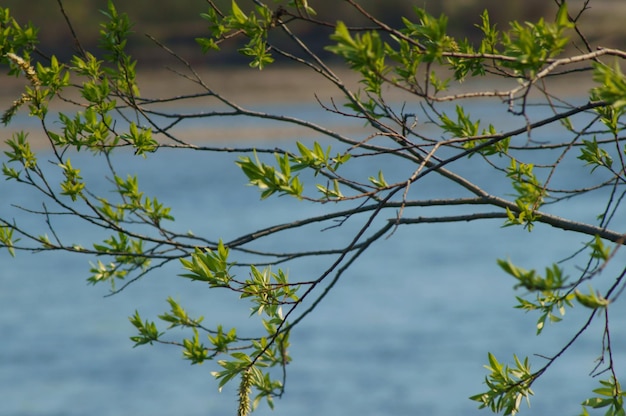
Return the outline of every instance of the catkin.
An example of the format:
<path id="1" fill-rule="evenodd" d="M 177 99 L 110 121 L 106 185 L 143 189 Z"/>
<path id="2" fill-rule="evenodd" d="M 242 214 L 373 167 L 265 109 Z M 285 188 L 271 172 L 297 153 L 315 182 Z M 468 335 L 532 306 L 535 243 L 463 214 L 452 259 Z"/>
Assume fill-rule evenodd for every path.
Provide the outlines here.
<path id="1" fill-rule="evenodd" d="M 17 112 L 17 111 L 25 102 L 31 101 L 31 97 L 27 96 L 26 94 L 22 93 L 19 99 L 14 101 L 13 102 L 10 108 L 5 111 L 2 116 L 0 120 L 5 126 L 10 120 Z"/>
<path id="2" fill-rule="evenodd" d="M 34 88 L 38 89 L 41 83 L 34 68 L 21 57 L 13 53 L 9 52 L 5 56 L 19 67 L 24 73 L 26 77 Z M 19 99 L 14 101 L 9 109 L 4 112 L 0 120 L 4 124 L 6 125 L 24 103 L 31 101 L 32 97 L 24 93 L 22 93 Z"/>
<path id="3" fill-rule="evenodd" d="M 247 370 L 242 373 L 241 380 L 238 393 L 239 397 L 239 401 L 238 416 L 247 416 L 250 412 L 250 398 L 252 382 L 252 372 L 249 367 Z"/>
<path id="4" fill-rule="evenodd" d="M 42 84 L 38 78 L 35 68 L 32 66 L 21 57 L 13 53 L 10 52 L 6 54 L 6 57 L 16 64 L 24 73 L 26 77 L 31 83 L 34 87 L 38 87 Z"/>

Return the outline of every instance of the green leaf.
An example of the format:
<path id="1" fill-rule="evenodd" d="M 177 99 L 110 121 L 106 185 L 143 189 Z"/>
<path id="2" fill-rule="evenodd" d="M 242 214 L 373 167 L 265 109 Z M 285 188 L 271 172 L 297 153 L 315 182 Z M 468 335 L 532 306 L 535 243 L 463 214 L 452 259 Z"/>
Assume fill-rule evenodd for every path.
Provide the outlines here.
<path id="1" fill-rule="evenodd" d="M 246 23 L 248 19 L 246 15 L 242 11 L 234 0 L 232 0 L 231 4 L 232 14 L 236 21 L 240 24 L 244 24 Z"/>
<path id="2" fill-rule="evenodd" d="M 258 187 L 261 191 L 261 199 L 264 199 L 276 193 L 283 195 L 289 195 L 300 199 L 302 198 L 303 186 L 298 176 L 292 174 L 289 158 L 286 154 L 282 156 L 276 153 L 275 157 L 279 170 L 260 161 L 255 150 L 254 155 L 254 160 L 246 156 L 240 156 L 236 163 L 242 170 L 249 180 L 249 184 Z"/>
<path id="3" fill-rule="evenodd" d="M 14 243 L 20 240 L 18 239 L 13 239 L 13 233 L 14 229 L 10 227 L 6 226 L 0 226 L 0 245 L 6 248 L 12 257 L 15 257 Z"/>
<path id="4" fill-rule="evenodd" d="M 596 259 L 603 261 L 608 261 L 611 255 L 611 248 L 604 245 L 604 243 L 600 236 L 596 235 L 592 243 L 586 244 L 592 249 L 591 258 Z"/>
<path id="5" fill-rule="evenodd" d="M 134 347 L 145 344 L 151 344 L 155 341 L 159 341 L 159 337 L 163 335 L 163 333 L 159 333 L 154 322 L 147 321 L 143 322 L 137 310 L 135 314 L 129 318 L 130 321 L 140 334 L 136 336 L 131 336 L 130 339 L 135 343 Z"/>
<path id="6" fill-rule="evenodd" d="M 607 151 L 600 147 L 597 142 L 594 136 L 593 141 L 583 140 L 583 147 L 581 147 L 581 153 L 578 157 L 578 159 L 585 161 L 587 165 L 593 165 L 591 172 L 598 168 L 602 166 L 611 169 L 613 161 Z"/>
<path id="7" fill-rule="evenodd" d="M 194 326 L 193 331 L 194 336 L 190 339 L 183 339 L 183 358 L 191 361 L 192 365 L 198 364 L 202 364 L 208 357 L 208 349 L 200 342 L 199 338 L 199 334 L 196 328 Z"/>
<path id="8" fill-rule="evenodd" d="M 607 307 L 610 302 L 609 300 L 594 292 L 590 286 L 590 294 L 584 294 L 577 289 L 574 293 L 575 295 L 575 299 L 582 305 L 588 308 L 594 309 L 603 308 Z"/>
<path id="9" fill-rule="evenodd" d="M 197 247 L 191 255 L 191 261 L 181 258 L 180 261 L 184 268 L 191 272 L 178 275 L 193 280 L 198 280 L 206 282 L 212 287 L 228 287 L 233 276 L 230 275 L 230 270 L 233 264 L 228 261 L 229 251 L 220 239 L 216 250 L 207 248 L 203 251 Z"/>
<path id="10" fill-rule="evenodd" d="M 335 31 L 330 39 L 338 43 L 335 45 L 326 47 L 325 49 L 343 58 L 349 65 L 353 69 L 361 73 L 362 77 L 361 83 L 365 85 L 365 90 L 376 95 L 380 95 L 383 82 L 383 75 L 390 71 L 389 66 L 385 64 L 386 53 L 384 45 L 377 31 L 368 31 L 358 34 L 353 37 L 345 24 L 341 21 L 335 26 Z"/>
<path id="11" fill-rule="evenodd" d="M 610 105 L 616 109 L 622 109 L 626 104 L 626 78 L 622 72 L 619 63 L 616 58 L 612 67 L 599 62 L 592 62 L 593 71 L 593 80 L 600 85 L 591 90 L 594 98 L 607 101 Z"/>
<path id="12" fill-rule="evenodd" d="M 62 168 L 65 179 L 61 184 L 61 194 L 69 196 L 73 200 L 71 201 L 76 201 L 78 197 L 82 195 L 82 192 L 85 186 L 84 182 L 82 182 L 82 178 L 80 175 L 80 170 L 73 167 L 69 158 L 63 163 L 59 163 L 58 166 Z"/>
<path id="13" fill-rule="evenodd" d="M 368 179 L 372 184 L 378 188 L 386 188 L 388 185 L 384 178 L 383 174 L 381 170 L 379 170 L 377 178 L 370 176 Z"/>
<path id="14" fill-rule="evenodd" d="M 9 158 L 9 163 L 16 162 L 22 165 L 25 169 L 30 170 L 34 169 L 37 165 L 37 159 L 35 154 L 31 149 L 28 139 L 28 133 L 22 131 L 12 134 L 12 138 L 4 142 L 11 148 L 3 153 Z M 8 176 L 13 176 L 14 170 L 7 169 L 4 174 Z"/>
<path id="15" fill-rule="evenodd" d="M 197 42 L 200 46 L 203 53 L 206 53 L 212 50 L 217 51 L 221 50 L 220 49 L 219 45 L 216 43 L 214 39 L 210 38 L 205 38 L 197 37 L 199 38 L 195 38 L 196 44 Z"/>
<path id="16" fill-rule="evenodd" d="M 574 28 L 575 24 L 569 20 L 568 14 L 567 3 L 563 2 L 560 6 L 556 17 L 555 22 L 558 27 L 565 28 Z"/>
<path id="17" fill-rule="evenodd" d="M 512 276 L 520 282 L 514 287 L 516 288 L 523 287 L 532 291 L 548 291 L 562 288 L 568 278 L 567 276 L 563 274 L 563 270 L 555 263 L 550 267 L 546 268 L 545 277 L 541 276 L 534 270 L 526 270 L 512 264 L 510 260 L 497 259 L 497 264 L 508 274 Z"/>

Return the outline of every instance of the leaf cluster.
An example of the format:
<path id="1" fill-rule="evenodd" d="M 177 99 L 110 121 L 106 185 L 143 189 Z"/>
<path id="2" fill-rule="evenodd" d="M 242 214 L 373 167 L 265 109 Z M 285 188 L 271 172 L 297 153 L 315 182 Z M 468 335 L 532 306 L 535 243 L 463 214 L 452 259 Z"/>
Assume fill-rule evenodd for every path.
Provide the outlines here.
<path id="1" fill-rule="evenodd" d="M 293 175 L 288 154 L 281 155 L 275 153 L 275 158 L 278 165 L 278 169 L 270 165 L 261 162 L 255 151 L 254 159 L 247 156 L 241 156 L 237 164 L 249 179 L 250 185 L 256 186 L 262 191 L 261 198 L 264 199 L 275 193 L 282 195 L 289 195 L 298 198 L 302 197 L 303 186 L 297 175 Z"/>
<path id="2" fill-rule="evenodd" d="M 229 287 L 231 281 L 233 277 L 230 273 L 230 270 L 233 265 L 228 261 L 229 251 L 220 240 L 215 251 L 207 248 L 203 251 L 197 248 L 191 256 L 191 260 L 183 259 L 180 260 L 183 268 L 190 272 L 179 275 L 182 277 L 205 282 L 212 287 Z"/>
<path id="3" fill-rule="evenodd" d="M 221 42 L 227 39 L 242 34 L 246 40 L 245 45 L 237 50 L 242 54 L 253 59 L 249 66 L 261 69 L 274 61 L 267 42 L 268 30 L 274 25 L 274 16 L 269 8 L 263 4 L 256 5 L 253 11 L 247 14 L 241 9 L 237 2 L 232 0 L 230 13 L 223 15 L 212 3 L 206 13 L 202 13 L 201 17 L 210 23 L 208 29 L 211 35 L 210 37 L 197 37 L 196 41 L 204 52 L 219 51 Z"/>
<path id="4" fill-rule="evenodd" d="M 360 73 L 363 78 L 361 82 L 365 85 L 366 91 L 376 94 L 380 94 L 383 81 L 383 76 L 390 70 L 385 62 L 386 53 L 384 44 L 376 30 L 353 36 L 343 22 L 338 22 L 336 26 L 335 31 L 331 38 L 337 44 L 327 47 L 326 49 L 341 57 L 349 64 L 351 68 Z"/>
<path id="5" fill-rule="evenodd" d="M 10 66 L 9 75 L 19 75 L 23 69 L 18 62 L 9 58 L 8 54 L 13 54 L 17 56 L 21 56 L 25 61 L 29 61 L 31 56 L 38 42 L 38 35 L 39 29 L 35 27 L 30 23 L 24 25 L 20 25 L 11 14 L 9 8 L 4 7 L 0 7 L 0 62 Z"/>
<path id="6" fill-rule="evenodd" d="M 548 192 L 533 172 L 534 166 L 533 164 L 518 163 L 513 157 L 506 173 L 507 177 L 511 179 L 513 188 L 516 192 L 515 204 L 518 210 L 517 214 L 507 207 L 506 210 L 508 219 L 504 226 L 521 224 L 531 230 L 534 223 L 538 217 L 536 211 L 542 204 Z"/>
<path id="7" fill-rule="evenodd" d="M 514 415 L 518 413 L 522 401 L 526 399 L 529 404 L 529 397 L 535 393 L 530 388 L 536 377 L 531 371 L 529 362 L 527 357 L 523 362 L 514 355 L 515 368 L 510 366 L 501 364 L 492 353 L 488 353 L 489 364 L 484 367 L 491 373 L 485 378 L 485 383 L 490 390 L 470 397 L 470 399 L 480 403 L 479 408 L 489 408 L 495 413 L 501 412 L 505 415 Z"/>
<path id="8" fill-rule="evenodd" d="M 624 409 L 624 397 L 626 393 L 621 390 L 620 383 L 615 378 L 611 378 L 608 380 L 600 380 L 601 387 L 594 389 L 593 391 L 597 396 L 585 400 L 582 404 L 583 410 L 580 416 L 590 416 L 587 408 L 598 409 L 607 408 L 604 416 L 622 416 L 626 415 L 626 411 Z"/>

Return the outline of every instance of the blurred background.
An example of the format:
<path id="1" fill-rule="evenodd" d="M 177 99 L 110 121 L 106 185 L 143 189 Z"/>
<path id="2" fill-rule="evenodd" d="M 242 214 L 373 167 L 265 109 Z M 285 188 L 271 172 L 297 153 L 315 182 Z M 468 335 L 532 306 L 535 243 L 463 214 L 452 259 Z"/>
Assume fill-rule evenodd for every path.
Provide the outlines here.
<path id="1" fill-rule="evenodd" d="M 137 0 L 130 2 L 116 2 L 117 10 L 126 12 L 134 23 L 135 36 L 129 44 L 129 52 L 145 65 L 166 58 L 167 54 L 155 54 L 145 34 L 150 34 L 183 55 L 193 63 L 203 63 L 208 59 L 199 53 L 194 39 L 207 34 L 207 23 L 198 16 L 209 7 L 205 0 Z M 493 22 L 498 24 L 500 28 L 506 28 L 510 20 L 535 21 L 541 17 L 552 20 L 557 6 L 554 1 L 538 0 L 511 0 L 504 3 L 498 0 L 424 0 L 417 2 L 402 0 L 388 0 L 384 2 L 373 0 L 360 0 L 360 4 L 368 11 L 382 20 L 397 27 L 401 26 L 401 16 L 415 16 L 413 10 L 416 6 L 423 7 L 431 14 L 438 16 L 442 13 L 449 17 L 449 34 L 477 41 L 481 33 L 474 26 L 480 22 L 480 14 L 487 9 Z M 30 21 L 40 29 L 41 48 L 60 57 L 69 57 L 74 48 L 74 42 L 61 14 L 56 0 L 4 0 L 1 6 L 8 7 L 21 23 Z M 618 0 L 595 0 L 590 2 L 586 22 L 582 27 L 592 44 L 604 46 L 618 46 L 624 42 L 619 30 L 626 15 L 626 2 Z M 64 0 L 63 3 L 81 41 L 90 50 L 97 44 L 98 30 L 93 30 L 105 19 L 98 11 L 107 8 L 107 0 Z M 351 25 L 367 25 L 367 21 L 346 2 L 309 0 L 309 4 L 318 12 L 317 19 L 329 21 L 342 20 Z M 302 25 L 303 37 L 310 45 L 319 46 L 325 42 L 329 33 L 309 25 Z M 242 58 L 234 53 L 219 53 L 219 60 L 210 64 L 223 64 L 238 63 Z M 578 14 L 584 4 L 583 0 L 568 1 L 571 16 Z M 230 0 L 213 0 L 215 4 L 224 9 L 230 9 Z M 250 3 L 242 0 L 239 5 L 245 10 Z"/>

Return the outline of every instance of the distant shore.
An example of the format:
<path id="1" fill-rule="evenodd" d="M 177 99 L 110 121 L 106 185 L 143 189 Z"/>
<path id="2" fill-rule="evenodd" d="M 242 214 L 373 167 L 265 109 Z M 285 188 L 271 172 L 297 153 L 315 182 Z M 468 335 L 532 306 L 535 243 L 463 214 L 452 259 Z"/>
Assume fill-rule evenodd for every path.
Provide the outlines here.
<path id="1" fill-rule="evenodd" d="M 340 98 L 344 95 L 332 82 L 320 74 L 302 68 L 278 67 L 261 70 L 243 67 L 232 68 L 202 69 L 197 72 L 208 87 L 234 102 L 243 104 L 300 102 L 317 99 Z M 178 74 L 163 69 L 156 71 L 147 71 L 138 75 L 138 81 L 143 93 L 152 96 L 162 92 L 162 97 L 197 93 L 202 91 L 202 87 Z M 555 94 L 568 96 L 585 94 L 593 86 L 589 72 L 559 77 L 553 77 L 549 79 L 551 89 Z M 515 80 L 511 79 L 505 81 L 501 78 L 485 77 L 468 78 L 464 83 L 452 83 L 451 93 L 475 91 L 509 90 L 518 86 Z M 346 68 L 333 68 L 333 72 L 339 77 L 344 85 L 354 92 L 363 88 L 363 84 L 359 83 L 359 74 Z M 412 101 L 419 99 L 409 93 L 385 85 L 383 91 L 387 98 L 393 100 L 402 99 Z"/>
<path id="2" fill-rule="evenodd" d="M 198 74 L 210 89 L 232 101 L 244 104 L 259 103 L 287 103 L 315 99 L 315 96 L 341 96 L 340 92 L 335 85 L 318 73 L 298 68 L 282 67 L 269 68 L 262 70 L 244 67 L 210 69 L 212 68 L 199 69 Z M 170 95 L 187 94 L 202 92 L 202 86 L 171 71 L 165 70 L 144 72 L 137 77 L 142 90 L 151 95 L 162 91 L 164 96 Z M 357 73 L 344 69 L 336 70 L 337 75 L 352 88 L 358 83 Z M 186 72 L 186 76 L 194 76 Z"/>
<path id="3" fill-rule="evenodd" d="M 340 106 L 344 100 L 343 93 L 331 82 L 321 75 L 308 70 L 280 67 L 271 67 L 262 71 L 250 68 L 203 68 L 197 72 L 206 88 L 189 79 L 167 70 L 138 70 L 138 82 L 141 92 L 141 97 L 147 99 L 162 99 L 185 96 L 207 92 L 207 88 L 227 100 L 238 105 L 260 107 L 264 105 L 283 105 L 309 103 L 317 105 L 317 99 L 329 106 L 333 102 Z M 278 131 L 252 131 L 235 127 L 229 128 L 229 133 L 211 129 L 211 134 L 207 134 L 206 130 L 188 133 L 191 141 L 216 140 L 220 137 L 230 136 L 241 137 L 294 137 L 294 127 L 285 125 Z M 592 86 L 590 74 L 551 79 L 551 92 L 563 98 L 584 96 Z M 37 124 L 20 117 L 17 121 L 0 130 L 1 140 L 0 147 L 6 148 L 4 141 L 20 130 L 29 131 L 29 138 L 33 146 L 47 145 L 47 139 Z M 5 111 L 14 100 L 18 99 L 25 81 L 24 77 L 14 78 L 0 75 L 0 111 Z M 476 78 L 455 87 L 455 92 L 505 90 L 516 87 L 514 79 L 504 84 L 501 80 L 491 80 L 484 78 Z M 204 101 L 198 101 L 191 99 L 171 101 L 160 106 L 167 111 L 183 106 L 188 107 L 196 105 L 211 108 L 216 101 L 214 97 L 210 103 L 205 96 Z M 358 75 L 347 69 L 336 69 L 336 74 L 348 88 L 354 91 L 361 87 L 358 81 Z M 385 92 L 389 102 L 400 101 L 414 102 L 417 98 L 407 93 L 388 88 Z M 62 111 L 75 112 L 77 107 L 56 99 L 51 106 L 51 111 Z M 27 111 L 25 107 L 19 110 L 22 115 Z M 193 79 L 193 75 L 187 73 L 186 76 Z"/>

